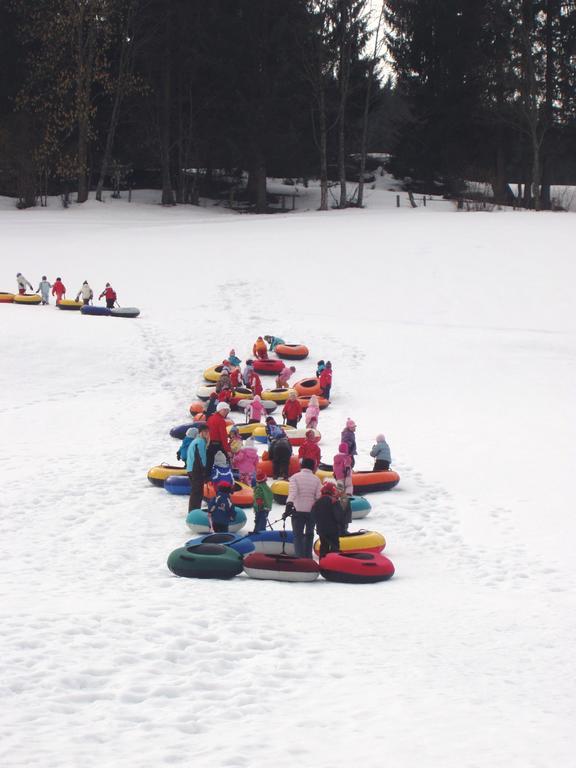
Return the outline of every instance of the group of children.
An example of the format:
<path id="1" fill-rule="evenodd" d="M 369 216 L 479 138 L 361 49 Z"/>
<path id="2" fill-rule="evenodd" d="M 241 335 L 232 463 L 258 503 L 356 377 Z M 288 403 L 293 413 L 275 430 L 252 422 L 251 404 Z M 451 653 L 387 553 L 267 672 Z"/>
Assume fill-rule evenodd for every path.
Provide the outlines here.
<path id="1" fill-rule="evenodd" d="M 39 283 L 38 287 L 35 292 L 41 296 L 41 301 L 42 305 L 48 305 L 50 294 L 56 298 L 56 305 L 66 298 L 66 287 L 62 281 L 61 277 L 57 277 L 53 285 L 49 282 L 45 274 Z M 94 293 L 87 280 L 85 280 L 75 297 L 75 301 L 82 299 L 84 305 L 90 304 L 94 297 Z M 104 290 L 99 295 L 99 299 L 105 298 L 107 308 L 112 310 L 117 302 L 117 295 L 110 283 L 106 283 Z M 34 293 L 33 286 L 20 272 L 16 274 L 18 290 L 19 295 L 25 295 L 28 288 Z"/>

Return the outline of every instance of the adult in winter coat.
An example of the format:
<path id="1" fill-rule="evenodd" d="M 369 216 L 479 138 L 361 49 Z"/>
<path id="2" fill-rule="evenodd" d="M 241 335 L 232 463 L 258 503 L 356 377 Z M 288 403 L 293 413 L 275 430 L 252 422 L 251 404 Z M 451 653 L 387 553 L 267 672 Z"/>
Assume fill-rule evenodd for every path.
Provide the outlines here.
<path id="1" fill-rule="evenodd" d="M 248 423 L 260 423 L 262 416 L 267 412 L 263 404 L 259 395 L 255 395 L 247 409 L 248 413 Z"/>
<path id="2" fill-rule="evenodd" d="M 339 530 L 340 536 L 344 535 L 348 532 L 348 528 L 352 518 L 352 513 L 350 500 L 344 484 L 342 481 L 337 481 L 336 485 L 338 490 L 339 496 L 340 507 L 342 514 L 339 518 Z"/>
<path id="3" fill-rule="evenodd" d="M 245 442 L 243 447 L 237 453 L 234 458 L 233 466 L 238 472 L 239 481 L 247 485 L 253 486 L 259 457 L 253 441 L 250 437 Z"/>
<path id="4" fill-rule="evenodd" d="M 319 375 L 319 382 L 321 389 L 321 393 L 324 398 L 329 399 L 331 390 L 332 382 L 332 368 L 329 360 L 326 365 Z"/>
<path id="5" fill-rule="evenodd" d="M 322 485 L 321 492 L 321 496 L 312 506 L 311 513 L 320 541 L 319 557 L 322 558 L 330 552 L 338 552 L 340 549 L 339 543 L 340 529 L 340 520 L 342 517 L 342 510 L 340 506 L 338 491 L 335 484 L 331 482 L 327 482 Z"/>
<path id="6" fill-rule="evenodd" d="M 215 412 L 207 419 L 207 423 L 210 434 L 210 443 L 208 447 L 207 460 L 207 472 L 210 473 L 214 462 L 214 457 L 217 452 L 221 451 L 226 455 L 230 455 L 230 449 L 226 421 L 230 408 L 229 404 L 225 402 L 219 402 Z"/>
<path id="7" fill-rule="evenodd" d="M 81 297 L 84 305 L 88 305 L 93 298 L 93 292 L 90 286 L 86 280 L 83 283 L 81 288 L 76 296 L 76 301 L 78 301 Z"/>
<path id="8" fill-rule="evenodd" d="M 210 474 L 210 479 L 216 490 L 222 482 L 234 485 L 234 477 L 226 456 L 223 452 L 219 450 L 215 454 L 212 468 Z"/>
<path id="9" fill-rule="evenodd" d="M 191 443 L 198 435 L 199 430 L 195 427 L 190 427 L 187 431 L 177 452 L 177 459 L 185 463 L 186 465 L 186 461 L 188 448 Z"/>
<path id="10" fill-rule="evenodd" d="M 292 455 L 292 446 L 282 430 L 280 436 L 273 439 L 269 450 L 269 456 L 272 460 L 273 464 L 273 479 L 280 478 L 288 480 L 290 459 Z"/>
<path id="11" fill-rule="evenodd" d="M 106 301 L 106 305 L 108 309 L 113 309 L 117 299 L 117 295 L 111 285 L 107 282 L 104 289 L 99 296 L 99 300 L 104 297 Z"/>
<path id="12" fill-rule="evenodd" d="M 240 358 L 238 358 L 235 352 L 235 349 L 231 349 L 227 359 L 229 360 L 230 364 L 234 367 L 239 367 L 241 363 L 242 362 Z"/>
<path id="13" fill-rule="evenodd" d="M 316 395 L 312 395 L 309 402 L 305 412 L 305 420 L 307 429 L 316 429 L 318 424 L 319 414 L 320 412 L 319 403 Z"/>
<path id="14" fill-rule="evenodd" d="M 313 464 L 314 473 L 317 469 L 321 459 L 321 453 L 314 430 L 307 430 L 305 437 L 305 440 L 299 448 L 298 454 L 303 467 L 305 460 L 310 460 Z"/>
<path id="15" fill-rule="evenodd" d="M 356 438 L 355 434 L 356 424 L 351 418 L 347 418 L 345 429 L 341 433 L 341 442 L 344 442 L 348 444 L 348 452 L 352 459 L 352 466 L 354 466 L 355 461 L 353 457 L 357 455 Z"/>
<path id="16" fill-rule="evenodd" d="M 49 304 L 49 293 L 52 286 L 47 279 L 48 278 L 44 275 L 41 280 L 38 287 L 37 292 L 41 295 L 42 301 L 42 305 L 46 305 Z"/>
<path id="17" fill-rule="evenodd" d="M 62 281 L 60 277 L 57 277 L 55 282 L 52 286 L 52 295 L 56 297 L 56 304 L 59 304 L 62 299 L 66 297 L 66 288 Z"/>
<path id="18" fill-rule="evenodd" d="M 376 438 L 376 442 L 370 452 L 370 456 L 374 458 L 375 460 L 373 471 L 389 470 L 391 462 L 391 452 L 383 434 L 379 434 Z"/>
<path id="19" fill-rule="evenodd" d="M 259 336 L 253 346 L 253 354 L 255 358 L 259 359 L 264 360 L 268 359 L 268 352 L 266 344 L 262 336 Z"/>
<path id="20" fill-rule="evenodd" d="M 286 421 L 286 424 L 295 428 L 302 417 L 302 408 L 297 398 L 296 392 L 291 392 L 283 408 L 282 414 Z"/>
<path id="21" fill-rule="evenodd" d="M 18 293 L 21 295 L 25 294 L 27 287 L 33 292 L 33 287 L 31 283 L 19 272 L 16 276 L 17 277 Z"/>
<path id="22" fill-rule="evenodd" d="M 254 533 L 266 530 L 266 526 L 268 521 L 268 516 L 272 507 L 273 499 L 272 491 L 267 483 L 266 473 L 262 470 L 258 470 L 256 474 L 256 484 L 254 490 L 254 500 L 253 505 L 255 516 Z"/>
<path id="23" fill-rule="evenodd" d="M 295 366 L 285 366 L 276 378 L 276 388 L 288 388 L 288 383 L 290 378 L 296 370 Z"/>
<path id="24" fill-rule="evenodd" d="M 246 364 L 242 373 L 243 382 L 246 387 L 250 387 L 250 378 L 253 373 L 253 360 L 250 359 L 246 361 Z"/>
<path id="25" fill-rule="evenodd" d="M 203 496 L 203 489 L 204 483 L 207 478 L 206 463 L 207 465 L 207 449 L 210 438 L 208 426 L 200 427 L 197 437 L 192 440 L 187 449 L 186 462 L 187 473 L 190 480 L 191 487 L 188 507 L 188 511 L 201 508 Z"/>
<path id="26" fill-rule="evenodd" d="M 353 463 L 352 458 L 349 454 L 349 448 L 348 443 L 342 442 L 339 447 L 339 452 L 334 456 L 333 463 L 334 478 L 338 481 L 342 481 L 347 493 L 351 494 L 353 493 L 352 470 Z"/>
<path id="27" fill-rule="evenodd" d="M 274 352 L 277 346 L 281 344 L 285 344 L 285 341 L 279 337 L 268 335 L 264 335 L 264 339 L 269 345 L 269 351 Z"/>
<path id="28" fill-rule="evenodd" d="M 233 490 L 233 485 L 229 483 L 221 482 L 215 497 L 208 501 L 208 512 L 211 525 L 213 531 L 227 533 L 229 528 L 229 524 L 235 518 L 235 511 L 230 499 L 230 495 Z"/>
<path id="29" fill-rule="evenodd" d="M 291 515 L 295 553 L 297 557 L 312 558 L 312 550 L 314 531 L 314 520 L 311 514 L 312 507 L 321 494 L 321 482 L 313 473 L 313 461 L 305 458 L 302 463 L 302 469 L 290 478 L 286 510 L 283 515 L 283 520 Z"/>

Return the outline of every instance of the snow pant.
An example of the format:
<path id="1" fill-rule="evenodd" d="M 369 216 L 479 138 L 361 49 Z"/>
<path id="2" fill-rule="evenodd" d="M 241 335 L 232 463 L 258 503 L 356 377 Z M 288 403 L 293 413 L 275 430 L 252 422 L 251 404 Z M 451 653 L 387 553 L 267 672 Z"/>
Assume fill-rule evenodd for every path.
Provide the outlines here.
<path id="1" fill-rule="evenodd" d="M 373 471 L 384 471 L 382 470 L 388 471 L 390 466 L 390 462 L 389 461 L 377 459 L 374 464 Z"/>
<path id="2" fill-rule="evenodd" d="M 109 309 L 113 309 L 116 300 L 114 299 L 106 299 L 106 307 Z"/>
<path id="3" fill-rule="evenodd" d="M 222 445 L 219 441 L 213 441 L 208 445 L 207 450 L 207 457 L 206 472 L 207 476 L 210 476 L 214 463 L 214 458 L 217 452 L 220 451 L 224 452 Z"/>
<path id="4" fill-rule="evenodd" d="M 322 388 L 321 389 L 321 394 L 324 398 L 329 400 L 330 397 L 331 385 L 329 385 Z"/>
<path id="5" fill-rule="evenodd" d="M 213 523 L 212 526 L 214 532 L 217 533 L 228 533 L 229 528 L 229 524 L 227 523 Z"/>
<path id="6" fill-rule="evenodd" d="M 265 531 L 266 529 L 269 511 L 264 509 L 255 512 L 254 532 L 258 532 Z"/>
<path id="7" fill-rule="evenodd" d="M 193 469 L 187 473 L 190 480 L 191 486 L 188 507 L 188 511 L 195 509 L 200 509 L 204 494 L 204 469 L 201 464 L 201 462 L 195 463 Z"/>
<path id="8" fill-rule="evenodd" d="M 83 304 L 84 306 L 89 305 L 90 301 L 90 299 L 83 299 Z"/>
<path id="9" fill-rule="evenodd" d="M 319 557 L 322 558 L 330 552 L 337 552 L 340 550 L 339 543 L 339 532 L 337 526 L 319 526 L 317 529 L 320 540 L 320 544 Z"/>
<path id="10" fill-rule="evenodd" d="M 296 557 L 312 558 L 313 554 L 314 521 L 310 513 L 299 512 L 295 511 L 291 515 L 292 524 L 292 528 L 294 536 L 294 547 Z"/>
<path id="11" fill-rule="evenodd" d="M 46 294 L 42 292 L 41 294 L 42 302 L 43 305 L 48 305 L 49 303 L 49 295 L 47 292 Z"/>
<path id="12" fill-rule="evenodd" d="M 26 288 L 20 288 L 19 287 L 18 292 L 20 295 L 24 295 L 26 292 Z"/>
<path id="13" fill-rule="evenodd" d="M 298 420 L 296 419 L 286 419 L 286 424 L 294 428 L 297 428 L 298 422 Z"/>
<path id="14" fill-rule="evenodd" d="M 348 500 L 344 506 L 341 501 L 340 504 L 343 513 L 339 516 L 338 523 L 339 535 L 347 534 L 348 528 L 352 518 L 352 514 L 350 501 Z"/>
<path id="15" fill-rule="evenodd" d="M 275 478 L 280 477 L 288 478 L 291 453 L 281 446 L 275 446 L 272 459 L 273 463 L 273 475 Z"/>

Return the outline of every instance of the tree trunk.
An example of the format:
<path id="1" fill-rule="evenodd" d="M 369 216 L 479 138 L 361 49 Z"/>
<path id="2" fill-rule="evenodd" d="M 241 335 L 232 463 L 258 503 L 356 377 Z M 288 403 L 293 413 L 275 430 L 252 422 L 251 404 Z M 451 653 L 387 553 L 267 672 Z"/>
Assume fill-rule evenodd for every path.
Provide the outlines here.
<path id="1" fill-rule="evenodd" d="M 81 5 L 79 10 L 77 40 L 78 52 L 77 106 L 78 138 L 77 148 L 78 154 L 78 182 L 77 203 L 84 203 L 88 198 L 89 189 L 88 178 L 88 150 L 90 111 L 90 95 L 93 76 L 95 21 L 91 15 L 91 2 L 87 6 Z M 84 41 L 85 24 L 88 25 L 87 37 Z"/>
<path id="2" fill-rule="evenodd" d="M 266 166 L 264 158 L 259 151 L 255 153 L 255 157 L 250 166 L 248 182 L 248 192 L 251 202 L 254 204 L 256 213 L 266 213 L 267 209 L 266 174 Z"/>
<path id="3" fill-rule="evenodd" d="M 328 182 L 327 159 L 327 134 L 326 113 L 324 85 L 321 82 L 319 94 L 319 135 L 320 171 L 320 190 L 321 194 L 320 203 L 320 211 L 328 211 Z"/>
<path id="4" fill-rule="evenodd" d="M 171 172 L 171 102 L 171 74 L 172 16 L 172 0 L 167 0 L 166 19 L 166 36 L 163 67 L 164 67 L 160 111 L 160 153 L 162 188 L 162 196 L 161 201 L 162 205 L 175 205 L 174 195 Z"/>
<path id="5" fill-rule="evenodd" d="M 373 54 L 368 73 L 368 80 L 363 114 L 362 131 L 360 154 L 360 170 L 357 203 L 358 207 L 363 207 L 364 178 L 366 165 L 368 125 L 373 76 L 378 54 L 379 38 L 380 27 L 383 20 L 384 6 L 383 4 L 375 34 Z"/>
<path id="6" fill-rule="evenodd" d="M 340 186 L 340 193 L 339 208 L 345 208 L 347 204 L 346 171 L 346 146 L 345 139 L 346 113 L 350 68 L 351 42 L 351 31 L 349 27 L 349 9 L 348 4 L 344 3 L 340 10 L 340 18 L 341 32 L 339 58 L 339 68 L 338 75 L 340 94 L 338 121 L 338 167 Z"/>

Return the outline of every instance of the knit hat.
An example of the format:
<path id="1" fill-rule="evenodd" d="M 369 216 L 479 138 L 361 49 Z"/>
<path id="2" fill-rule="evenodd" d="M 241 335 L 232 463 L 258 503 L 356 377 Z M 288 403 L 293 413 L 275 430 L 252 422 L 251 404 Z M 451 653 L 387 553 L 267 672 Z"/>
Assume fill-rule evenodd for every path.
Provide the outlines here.
<path id="1" fill-rule="evenodd" d="M 218 492 L 231 493 L 233 490 L 233 485 L 226 481 L 223 481 L 217 484 L 217 488 Z"/>
<path id="2" fill-rule="evenodd" d="M 267 478 L 266 472 L 264 470 L 260 469 L 256 471 L 256 481 L 259 482 L 265 482 Z"/>
<path id="3" fill-rule="evenodd" d="M 350 429 L 354 429 L 356 427 L 356 423 L 350 418 L 349 417 L 346 421 L 346 428 Z"/>
<path id="4" fill-rule="evenodd" d="M 339 452 L 342 453 L 348 454 L 349 452 L 349 448 L 348 443 L 344 442 L 341 442 L 339 446 Z"/>
<path id="5" fill-rule="evenodd" d="M 239 428 L 236 426 L 231 426 L 229 432 L 229 434 L 240 434 L 239 432 Z"/>
<path id="6" fill-rule="evenodd" d="M 227 460 L 225 454 L 221 451 L 217 451 L 214 457 L 214 465 L 222 467 L 223 466 L 227 466 Z"/>
<path id="7" fill-rule="evenodd" d="M 314 430 L 312 429 L 308 429 L 305 434 L 306 438 L 313 439 L 315 439 L 316 438 L 316 434 Z"/>
<path id="8" fill-rule="evenodd" d="M 322 495 L 328 495 L 334 498 L 337 494 L 337 490 L 336 486 L 333 482 L 327 481 L 322 485 L 321 492 Z"/>
<path id="9" fill-rule="evenodd" d="M 386 441 L 385 440 L 385 436 L 382 434 L 378 434 L 376 437 L 376 441 L 377 443 Z"/>
<path id="10" fill-rule="evenodd" d="M 228 411 L 230 410 L 230 406 L 227 402 L 221 401 L 223 402 L 219 402 L 216 408 L 216 412 L 221 412 L 225 410 Z"/>
<path id="11" fill-rule="evenodd" d="M 198 429 L 195 427 L 191 427 L 187 429 L 186 433 L 186 437 L 192 438 L 193 439 L 197 437 L 198 433 Z"/>

